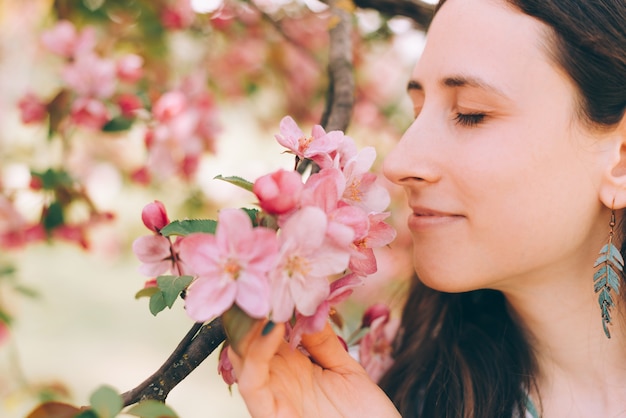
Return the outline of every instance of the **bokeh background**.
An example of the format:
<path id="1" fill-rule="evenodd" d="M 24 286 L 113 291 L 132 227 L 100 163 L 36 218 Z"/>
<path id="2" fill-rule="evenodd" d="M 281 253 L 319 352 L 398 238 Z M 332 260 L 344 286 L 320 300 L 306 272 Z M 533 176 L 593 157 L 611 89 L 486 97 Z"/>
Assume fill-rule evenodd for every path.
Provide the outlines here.
<path id="1" fill-rule="evenodd" d="M 42 400 L 56 399 L 83 406 L 96 388 L 105 383 L 122 392 L 136 386 L 160 366 L 192 324 L 179 302 L 153 318 L 145 300 L 133 298 L 146 279 L 137 270 L 139 263 L 130 250 L 133 239 L 149 233 L 140 221 L 141 207 L 157 198 L 165 203 L 171 218 L 214 217 L 219 207 L 250 206 L 253 196 L 213 177 L 219 174 L 240 176 L 251 180 L 279 168 L 293 168 L 293 161 L 272 138 L 283 115 L 291 114 L 305 130 L 320 120 L 325 98 L 329 18 L 322 3 L 315 1 L 260 0 L 254 1 L 127 0 L 0 0 L 0 417 L 23 417 Z M 373 10 L 354 8 L 346 1 L 354 17 L 354 49 L 357 85 L 355 114 L 348 132 L 359 144 L 376 146 L 380 161 L 411 121 L 411 111 L 404 92 L 409 73 L 423 46 L 424 34 L 409 18 L 387 17 Z M 102 86 L 107 76 L 73 79 L 67 75 L 67 67 L 77 64 L 80 56 L 62 57 L 41 39 L 62 21 L 71 22 L 78 35 L 93 30 L 93 52 L 99 61 L 119 62 L 128 55 L 140 57 L 140 77 L 133 81 L 116 79 L 115 93 L 93 94 L 107 109 L 107 122 L 81 118 L 71 106 L 85 94 L 83 85 Z M 398 240 L 378 253 L 379 270 L 340 310 L 355 323 L 366 305 L 382 301 L 400 307 L 402 291 L 412 268 L 407 255 L 410 240 L 403 231 L 405 215 L 401 192 L 382 180 L 392 192 L 392 222 L 399 231 Z M 169 394 L 168 403 L 181 417 L 246 417 L 246 410 L 234 386 L 232 394 L 217 373 L 216 352 Z M 175 128 L 155 111 L 155 103 L 171 91 L 186 93 L 186 106 L 211 123 L 190 133 L 191 118 Z M 39 119 L 24 120 L 24 98 L 31 94 L 45 110 Z M 124 117 L 120 96 L 133 94 L 141 104 L 134 117 Z M 71 177 L 71 188 L 62 182 L 42 187 L 40 174 L 49 171 Z M 154 145 L 160 135 L 170 136 L 165 150 Z M 175 135 L 193 135 L 193 145 Z M 123 125 L 111 126 L 112 118 Z"/>

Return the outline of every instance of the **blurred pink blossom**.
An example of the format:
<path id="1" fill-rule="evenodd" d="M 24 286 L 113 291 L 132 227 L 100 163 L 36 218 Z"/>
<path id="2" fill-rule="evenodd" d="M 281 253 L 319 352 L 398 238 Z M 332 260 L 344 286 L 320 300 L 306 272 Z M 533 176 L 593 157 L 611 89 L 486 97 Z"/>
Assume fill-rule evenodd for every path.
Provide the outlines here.
<path id="1" fill-rule="evenodd" d="M 254 182 L 253 191 L 259 200 L 260 207 L 265 211 L 271 214 L 284 214 L 296 208 L 299 202 L 300 196 L 303 186 L 301 175 L 295 171 L 282 170 L 282 169 L 261 177 Z"/>
<path id="2" fill-rule="evenodd" d="M 68 87 L 74 90 L 79 96 L 105 99 L 111 97 L 115 91 L 116 85 L 116 69 L 115 64 L 112 60 L 99 58 L 94 52 L 77 56 L 74 62 L 65 67 L 62 73 L 62 77 Z"/>
<path id="3" fill-rule="evenodd" d="M 133 94 L 125 93 L 118 96 L 117 100 L 117 104 L 123 117 L 132 118 L 136 116 L 136 111 L 143 108 L 143 104 L 140 98 Z"/>
<path id="4" fill-rule="evenodd" d="M 193 22 L 195 17 L 195 13 L 191 6 L 190 0 L 173 0 L 166 5 L 161 14 L 161 22 L 165 28 L 173 30 L 184 29 L 190 26 Z"/>
<path id="5" fill-rule="evenodd" d="M 94 130 L 101 130 L 104 125 L 110 120 L 110 115 L 108 110 L 104 103 L 96 99 L 81 97 L 74 101 L 71 108 L 71 114 L 70 116 L 73 123 Z"/>
<path id="6" fill-rule="evenodd" d="M 380 316 L 372 321 L 369 332 L 361 339 L 359 347 L 359 361 L 373 381 L 378 382 L 385 372 L 390 368 L 394 361 L 392 356 L 393 342 L 400 323 L 397 318 L 389 318 L 389 316 Z"/>
<path id="7" fill-rule="evenodd" d="M 0 320 L 0 346 L 5 343 L 8 339 L 10 334 L 9 333 L 9 329 L 8 325 L 4 322 Z"/>
<path id="8" fill-rule="evenodd" d="M 44 47 L 53 53 L 63 57 L 70 58 L 91 52 L 96 43 L 95 29 L 91 27 L 86 27 L 82 32 L 78 33 L 73 23 L 66 20 L 60 20 L 54 27 L 49 30 L 44 32 L 41 37 L 41 41 Z"/>
<path id="9" fill-rule="evenodd" d="M 203 233 L 187 235 L 181 245 L 181 255 L 192 274 L 198 276 L 188 289 L 185 301 L 188 315 L 196 321 L 205 321 L 223 313 L 235 303 L 250 316 L 257 318 L 265 317 L 269 312 L 270 306 L 269 299 L 270 289 L 268 273 L 274 264 L 278 250 L 275 231 L 262 227 L 253 228 L 251 220 L 245 212 L 239 209 L 223 209 L 219 214 L 215 235 Z"/>
<path id="10" fill-rule="evenodd" d="M 121 81 L 129 83 L 134 83 L 140 80 L 143 76 L 143 63 L 144 61 L 142 57 L 136 54 L 126 54 L 117 61 L 116 66 L 116 72 L 117 76 Z"/>
<path id="11" fill-rule="evenodd" d="M 29 92 L 24 95 L 19 101 L 18 104 L 20 111 L 21 120 L 24 124 L 39 123 L 44 121 L 48 114 L 46 104 L 33 93 Z"/>
<path id="12" fill-rule="evenodd" d="M 0 247 L 7 249 L 12 249 L 19 248 L 30 242 L 40 241 L 46 238 L 46 234 L 42 225 L 38 223 L 34 224 L 28 223 L 13 205 L 11 201 L 0 193 Z"/>
<path id="13" fill-rule="evenodd" d="M 362 316 L 361 327 L 369 327 L 372 325 L 373 321 L 379 318 L 385 318 L 384 321 L 386 322 L 390 316 L 391 312 L 389 306 L 383 303 L 378 303 L 368 307 Z"/>

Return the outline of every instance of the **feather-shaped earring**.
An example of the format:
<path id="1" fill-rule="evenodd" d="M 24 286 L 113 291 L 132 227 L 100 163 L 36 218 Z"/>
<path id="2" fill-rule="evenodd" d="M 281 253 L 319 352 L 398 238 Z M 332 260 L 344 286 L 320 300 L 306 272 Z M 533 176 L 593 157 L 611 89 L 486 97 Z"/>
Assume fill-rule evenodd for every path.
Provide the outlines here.
<path id="1" fill-rule="evenodd" d="M 608 326 L 611 322 L 611 314 L 610 309 L 615 306 L 612 295 L 612 291 L 619 295 L 619 290 L 623 273 L 624 263 L 623 257 L 618 249 L 613 243 L 615 220 L 615 212 L 612 208 L 608 242 L 603 246 L 593 267 L 598 269 L 594 275 L 594 289 L 595 293 L 599 293 L 598 300 L 602 315 L 602 321 L 603 329 L 607 338 L 611 338 Z"/>

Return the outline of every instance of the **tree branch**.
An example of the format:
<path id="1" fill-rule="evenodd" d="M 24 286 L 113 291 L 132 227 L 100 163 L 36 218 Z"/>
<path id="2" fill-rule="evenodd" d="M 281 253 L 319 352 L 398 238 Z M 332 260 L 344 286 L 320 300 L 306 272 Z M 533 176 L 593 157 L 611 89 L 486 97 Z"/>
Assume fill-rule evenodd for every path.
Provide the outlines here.
<path id="1" fill-rule="evenodd" d="M 333 25 L 330 31 L 329 64 L 328 63 L 329 83 L 326 106 L 322 119 L 321 124 L 327 131 L 336 130 L 345 131 L 349 124 L 354 103 L 354 94 L 355 86 L 353 66 L 352 28 L 351 13 L 337 6 L 339 0 L 330 0 L 329 3 L 334 21 L 330 20 Z"/>
<path id="2" fill-rule="evenodd" d="M 355 5 L 360 8 L 368 8 L 376 10 L 381 13 L 388 16 L 403 16 L 412 19 L 416 24 L 419 29 L 425 30 L 428 28 L 433 16 L 435 6 L 418 0 L 354 0 Z"/>
<path id="3" fill-rule="evenodd" d="M 128 406 L 143 400 L 150 399 L 164 401 L 172 389 L 183 380 L 211 354 L 226 338 L 220 317 L 208 323 L 203 325 L 198 323 L 194 324 L 190 330 L 162 366 L 147 379 L 135 388 L 122 394 L 124 406 Z"/>

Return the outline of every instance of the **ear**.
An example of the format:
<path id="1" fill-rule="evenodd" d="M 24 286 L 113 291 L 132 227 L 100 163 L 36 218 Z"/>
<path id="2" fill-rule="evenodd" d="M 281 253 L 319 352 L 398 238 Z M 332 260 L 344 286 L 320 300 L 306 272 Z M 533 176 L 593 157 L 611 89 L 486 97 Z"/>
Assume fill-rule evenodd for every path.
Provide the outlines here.
<path id="1" fill-rule="evenodd" d="M 607 136 L 606 140 L 611 144 L 608 153 L 607 159 L 604 160 L 606 164 L 604 168 L 604 173 L 600 187 L 600 199 L 607 208 L 619 209 L 626 208 L 626 114 L 617 126 Z"/>

